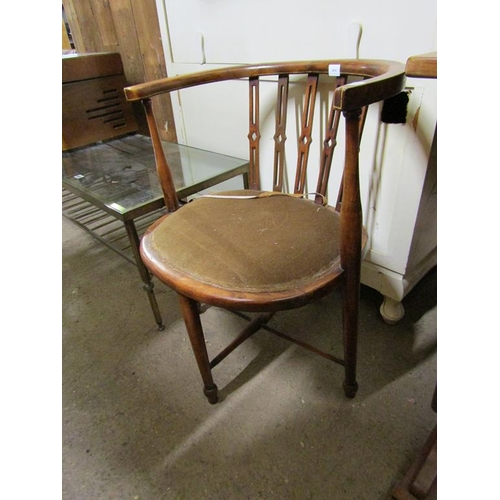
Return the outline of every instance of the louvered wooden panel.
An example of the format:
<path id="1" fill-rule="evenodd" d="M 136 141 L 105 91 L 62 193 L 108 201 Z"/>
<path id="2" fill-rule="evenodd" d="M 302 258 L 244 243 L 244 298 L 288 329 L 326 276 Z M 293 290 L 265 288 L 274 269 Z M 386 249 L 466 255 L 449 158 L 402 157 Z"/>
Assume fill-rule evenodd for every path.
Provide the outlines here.
<path id="1" fill-rule="evenodd" d="M 62 149 L 67 150 L 124 135 L 136 131 L 138 127 L 131 106 L 125 99 L 123 88 L 127 85 L 124 75 L 111 76 L 91 79 L 66 84 L 62 85 L 62 106 L 63 110 L 62 125 Z"/>

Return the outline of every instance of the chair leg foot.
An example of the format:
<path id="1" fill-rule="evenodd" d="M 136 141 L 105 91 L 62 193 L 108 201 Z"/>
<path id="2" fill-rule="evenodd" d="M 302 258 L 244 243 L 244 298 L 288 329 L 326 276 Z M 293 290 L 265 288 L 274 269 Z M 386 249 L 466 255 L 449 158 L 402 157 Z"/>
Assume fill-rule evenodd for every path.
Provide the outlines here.
<path id="1" fill-rule="evenodd" d="M 345 392 L 346 397 L 350 398 L 354 398 L 357 392 L 358 388 L 358 383 L 356 382 L 349 384 L 345 381 L 343 383 L 344 394 Z"/>
<path id="2" fill-rule="evenodd" d="M 215 384 L 212 386 L 208 387 L 204 387 L 203 391 L 205 396 L 207 397 L 209 403 L 212 404 L 216 404 L 218 401 L 218 389 L 216 385 Z"/>

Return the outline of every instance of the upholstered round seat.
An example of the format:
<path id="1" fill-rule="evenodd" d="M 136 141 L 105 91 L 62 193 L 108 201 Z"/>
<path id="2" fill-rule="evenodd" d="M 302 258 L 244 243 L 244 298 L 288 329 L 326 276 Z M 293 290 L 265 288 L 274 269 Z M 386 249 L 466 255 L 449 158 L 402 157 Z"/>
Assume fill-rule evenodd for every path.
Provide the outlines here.
<path id="1" fill-rule="evenodd" d="M 245 190 L 224 193 L 222 198 L 203 197 L 195 200 L 161 219 L 144 236 L 141 245 L 142 257 L 155 275 L 177 288 L 180 278 L 189 289 L 201 284 L 237 293 L 280 293 L 311 286 L 316 280 L 324 285 L 325 276 L 340 273 L 339 250 L 340 217 L 332 208 L 319 205 L 307 200 L 285 195 L 278 195 L 246 199 L 245 196 L 256 196 L 262 192 Z"/>

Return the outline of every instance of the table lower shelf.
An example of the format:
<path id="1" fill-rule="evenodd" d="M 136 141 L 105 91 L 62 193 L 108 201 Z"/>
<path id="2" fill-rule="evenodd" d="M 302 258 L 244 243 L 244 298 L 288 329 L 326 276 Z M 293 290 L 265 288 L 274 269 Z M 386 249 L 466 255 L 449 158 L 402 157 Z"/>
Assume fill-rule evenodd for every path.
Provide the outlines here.
<path id="1" fill-rule="evenodd" d="M 62 193 L 62 212 L 63 216 L 72 221 L 103 244 L 124 258 L 133 265 L 137 266 L 131 244 L 125 228 L 124 223 L 92 204 L 63 188 Z M 139 238 L 153 222 L 166 213 L 164 208 L 137 218 L 134 221 Z"/>

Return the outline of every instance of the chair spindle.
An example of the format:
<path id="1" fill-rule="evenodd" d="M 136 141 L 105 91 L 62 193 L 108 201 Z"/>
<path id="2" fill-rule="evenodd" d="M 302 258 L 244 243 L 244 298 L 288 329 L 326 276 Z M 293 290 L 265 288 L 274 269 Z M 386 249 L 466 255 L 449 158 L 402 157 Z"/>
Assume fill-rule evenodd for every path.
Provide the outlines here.
<path id="1" fill-rule="evenodd" d="M 308 76 L 304 100 L 304 106 L 302 114 L 302 129 L 298 144 L 298 154 L 296 174 L 294 190 L 294 194 L 303 194 L 305 189 L 307 168 L 310 145 L 312 141 L 312 129 L 314 114 L 316 94 L 319 74 L 309 74 Z"/>
<path id="2" fill-rule="evenodd" d="M 156 123 L 152 107 L 151 98 L 142 100 L 145 111 L 147 121 L 151 136 L 157 171 L 165 201 L 165 204 L 168 212 L 175 212 L 179 207 L 179 203 L 172 175 L 166 159 L 161 140 Z"/>
<path id="3" fill-rule="evenodd" d="M 249 185 L 251 189 L 260 189 L 260 178 L 259 143 L 261 135 L 260 133 L 259 112 L 259 77 L 249 77 L 249 134 L 248 134 L 250 153 L 249 160 Z"/>
<path id="4" fill-rule="evenodd" d="M 287 108 L 288 99 L 289 75 L 280 75 L 278 82 L 278 90 L 276 110 L 276 122 L 274 139 L 275 143 L 274 162 L 273 191 L 283 192 L 283 174 L 285 166 L 285 152 L 286 130 Z"/>

